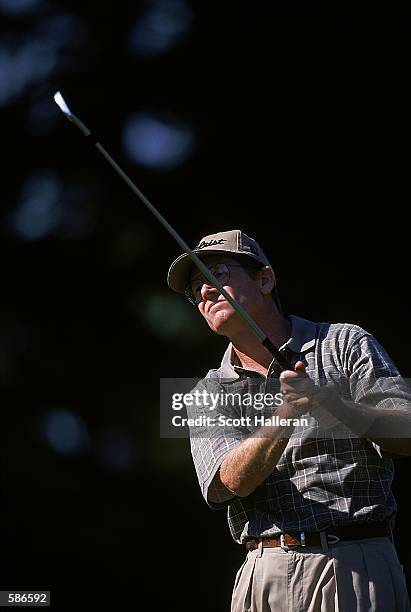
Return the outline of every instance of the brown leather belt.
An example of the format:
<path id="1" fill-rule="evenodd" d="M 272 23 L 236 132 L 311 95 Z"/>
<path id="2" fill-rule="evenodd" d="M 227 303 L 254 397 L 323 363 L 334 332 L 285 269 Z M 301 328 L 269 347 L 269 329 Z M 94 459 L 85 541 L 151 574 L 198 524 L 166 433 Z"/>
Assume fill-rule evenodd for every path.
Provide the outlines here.
<path id="1" fill-rule="evenodd" d="M 345 541 L 369 538 L 382 537 L 391 537 L 391 531 L 388 523 L 373 523 L 368 525 L 364 523 L 363 524 L 332 528 L 324 530 L 328 544 L 336 543 L 339 541 Z M 257 549 L 260 541 L 262 540 L 262 547 L 286 547 L 322 546 L 320 532 L 301 532 L 299 533 L 283 533 L 276 534 L 267 538 L 254 538 L 246 541 L 246 550 L 251 551 Z"/>

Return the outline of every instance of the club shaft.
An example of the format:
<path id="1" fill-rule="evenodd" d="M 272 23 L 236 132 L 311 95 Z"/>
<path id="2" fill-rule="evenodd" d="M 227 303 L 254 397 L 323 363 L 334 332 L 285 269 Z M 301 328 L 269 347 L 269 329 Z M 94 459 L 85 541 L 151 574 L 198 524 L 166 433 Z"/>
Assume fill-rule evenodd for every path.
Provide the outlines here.
<path id="1" fill-rule="evenodd" d="M 120 176 L 130 188 L 160 222 L 189 257 L 205 277 L 224 297 L 231 305 L 259 340 L 277 361 L 283 369 L 293 369 L 286 359 L 272 343 L 244 308 L 236 301 L 231 297 L 199 257 L 191 250 L 189 246 L 153 205 L 99 142 L 94 141 L 95 146 L 100 153 Z M 75 124 L 87 138 L 92 135 L 88 127 L 75 115 L 71 113 L 64 101 L 64 108 L 58 101 L 55 95 L 55 100 L 69 120 Z"/>
<path id="2" fill-rule="evenodd" d="M 246 311 L 230 296 L 198 256 L 192 252 L 189 246 L 174 229 L 135 184 L 98 141 L 95 145 L 98 150 L 116 171 L 120 175 L 130 188 L 140 199 L 155 216 L 192 260 L 204 275 L 222 294 L 241 315 L 244 320 L 249 324 L 262 343 L 266 337 Z"/>
<path id="3" fill-rule="evenodd" d="M 228 294 L 224 288 L 196 254 L 192 252 L 189 246 L 141 191 L 99 142 L 95 142 L 95 146 L 98 150 L 138 197 L 167 230 L 180 246 L 187 254 L 202 273 L 233 307 L 261 342 L 284 369 L 288 369 L 290 366 L 283 356 L 267 337 L 244 308 Z"/>

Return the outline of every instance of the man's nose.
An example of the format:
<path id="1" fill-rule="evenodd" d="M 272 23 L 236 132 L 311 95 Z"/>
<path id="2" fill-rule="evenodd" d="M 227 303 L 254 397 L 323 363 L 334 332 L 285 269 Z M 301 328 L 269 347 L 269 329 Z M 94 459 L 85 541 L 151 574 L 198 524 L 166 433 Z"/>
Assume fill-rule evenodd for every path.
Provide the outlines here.
<path id="1" fill-rule="evenodd" d="M 209 284 L 205 283 L 203 283 L 201 290 L 202 299 L 205 301 L 212 299 L 213 299 L 213 295 L 219 295 L 219 291 L 216 288 Z"/>

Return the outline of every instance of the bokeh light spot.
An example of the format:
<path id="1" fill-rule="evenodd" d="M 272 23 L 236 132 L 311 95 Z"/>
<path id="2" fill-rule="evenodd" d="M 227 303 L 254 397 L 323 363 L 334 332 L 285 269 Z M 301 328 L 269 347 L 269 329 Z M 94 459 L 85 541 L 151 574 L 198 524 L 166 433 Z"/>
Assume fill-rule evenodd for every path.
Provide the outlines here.
<path id="1" fill-rule="evenodd" d="M 9 229 L 21 239 L 31 241 L 39 240 L 51 234 L 64 238 L 74 239 L 86 237 L 95 228 L 95 219 L 94 194 L 92 189 L 86 185 L 79 183 L 73 183 L 64 188 L 56 174 L 48 171 L 43 171 L 31 175 L 24 184 L 16 210 L 9 217 Z"/>
<path id="2" fill-rule="evenodd" d="M 59 198 L 61 188 L 60 183 L 56 176 L 52 173 L 45 172 L 35 174 L 28 178 L 23 188 L 19 204 L 15 212 L 12 214 L 10 222 L 11 227 L 18 236 L 26 240 L 37 240 L 44 237 L 58 226 L 62 216 L 62 207 Z"/>
<path id="3" fill-rule="evenodd" d="M 131 306 L 139 316 L 140 322 L 156 336 L 168 341 L 172 339 L 178 342 L 179 346 L 195 346 L 209 339 L 208 328 L 202 324 L 201 318 L 197 310 L 188 304 L 184 298 L 173 294 L 169 290 L 149 292 L 145 287 L 143 301 L 140 292 L 134 296 Z"/>
<path id="4" fill-rule="evenodd" d="M 167 51 L 180 41 L 189 30 L 193 20 L 193 13 L 191 7 L 183 0 L 153 0 L 147 9 L 131 29 L 129 36 L 129 48 L 131 52 L 137 56 L 144 57 L 156 56 Z"/>
<path id="5" fill-rule="evenodd" d="M 126 122 L 123 133 L 123 145 L 130 160 L 136 163 L 152 168 L 164 169 L 173 168 L 185 162 L 193 152 L 195 139 L 193 130 L 189 125 L 174 121 L 162 119 L 148 113 L 141 112 L 131 116 Z"/>
<path id="6" fill-rule="evenodd" d="M 48 412 L 42 420 L 41 425 L 41 432 L 50 448 L 56 453 L 64 455 L 80 454 L 88 450 L 90 444 L 89 435 L 83 419 L 72 411 L 65 408 L 58 408 Z"/>
<path id="7" fill-rule="evenodd" d="M 25 92 L 26 88 L 40 80 L 44 81 L 47 77 L 51 75 L 57 64 L 57 55 L 56 50 L 39 40 L 33 40 L 20 45 L 17 49 L 8 48 L 4 44 L 0 46 L 0 107 L 8 104 L 15 98 Z"/>

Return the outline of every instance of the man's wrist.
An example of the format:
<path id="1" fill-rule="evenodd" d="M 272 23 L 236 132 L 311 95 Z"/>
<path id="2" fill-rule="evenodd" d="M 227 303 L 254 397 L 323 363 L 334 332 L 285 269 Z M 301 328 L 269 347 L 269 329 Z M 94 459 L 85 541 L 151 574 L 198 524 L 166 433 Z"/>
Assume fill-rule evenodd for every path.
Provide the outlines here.
<path id="1" fill-rule="evenodd" d="M 344 434 L 348 428 L 351 432 L 360 437 L 367 437 L 367 433 L 375 420 L 375 415 L 373 415 L 367 406 L 350 402 L 344 400 L 333 386 L 327 385 L 319 388 L 319 392 L 315 395 L 315 399 L 313 403 L 313 416 L 317 417 L 321 426 L 327 428 L 331 426 L 336 427 L 341 426 L 341 434 Z"/>

